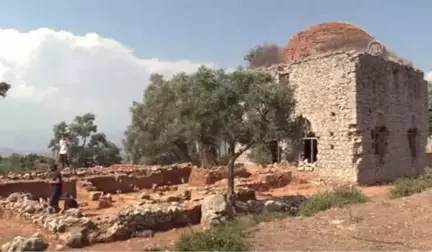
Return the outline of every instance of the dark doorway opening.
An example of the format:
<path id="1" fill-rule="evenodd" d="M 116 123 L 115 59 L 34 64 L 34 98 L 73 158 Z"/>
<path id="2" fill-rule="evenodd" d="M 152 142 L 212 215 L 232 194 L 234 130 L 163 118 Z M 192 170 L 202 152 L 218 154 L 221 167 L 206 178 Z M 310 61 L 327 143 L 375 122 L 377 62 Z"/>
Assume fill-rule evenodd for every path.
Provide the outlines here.
<path id="1" fill-rule="evenodd" d="M 408 140 L 411 157 L 415 159 L 416 157 L 417 159 L 417 138 L 418 132 L 416 128 L 412 128 L 408 130 Z"/>
<path id="2" fill-rule="evenodd" d="M 278 163 L 279 161 L 279 153 L 278 142 L 276 141 L 271 141 L 267 144 L 269 144 L 269 148 L 271 153 L 271 157 L 272 163 Z"/>
<path id="3" fill-rule="evenodd" d="M 318 147 L 318 142 L 316 137 L 314 137 L 310 136 L 312 137 L 307 137 L 303 138 L 303 158 L 309 162 L 307 163 L 313 163 L 317 161 Z"/>

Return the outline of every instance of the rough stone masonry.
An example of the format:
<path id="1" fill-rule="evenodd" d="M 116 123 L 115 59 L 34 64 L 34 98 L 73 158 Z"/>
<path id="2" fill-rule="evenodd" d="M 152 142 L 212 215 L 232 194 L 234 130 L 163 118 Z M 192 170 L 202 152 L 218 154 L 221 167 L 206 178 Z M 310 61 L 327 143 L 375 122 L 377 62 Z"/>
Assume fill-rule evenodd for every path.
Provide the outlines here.
<path id="1" fill-rule="evenodd" d="M 276 65 L 260 70 L 272 73 L 280 82 L 284 79 L 296 87 L 296 114 L 302 118 L 308 126 L 302 136 L 312 138 L 297 141 L 300 144 L 288 144 L 295 159 L 308 158 L 314 151 L 318 154 L 310 158 L 310 162 L 314 162 L 318 173 L 324 177 L 362 184 L 371 184 L 393 180 L 399 177 L 417 175 L 424 170 L 425 160 L 425 149 L 428 132 L 427 86 L 423 72 L 406 65 L 362 52 L 344 51 L 311 56 L 291 64 Z"/>

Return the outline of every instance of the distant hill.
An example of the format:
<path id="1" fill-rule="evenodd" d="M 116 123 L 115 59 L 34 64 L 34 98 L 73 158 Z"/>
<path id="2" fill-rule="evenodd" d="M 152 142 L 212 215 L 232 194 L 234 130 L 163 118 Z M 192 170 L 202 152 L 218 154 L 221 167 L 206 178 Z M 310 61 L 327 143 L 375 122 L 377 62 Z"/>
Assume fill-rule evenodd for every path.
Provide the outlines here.
<path id="1" fill-rule="evenodd" d="M 8 156 L 14 153 L 17 153 L 17 151 L 13 149 L 9 148 L 0 148 L 0 156 Z"/>
<path id="2" fill-rule="evenodd" d="M 50 152 L 36 151 L 31 151 L 17 150 L 10 148 L 4 148 L 0 147 L 0 156 L 6 157 L 11 155 L 12 154 L 16 153 L 19 154 L 24 155 L 32 153 L 48 157 L 52 157 L 52 155 Z"/>

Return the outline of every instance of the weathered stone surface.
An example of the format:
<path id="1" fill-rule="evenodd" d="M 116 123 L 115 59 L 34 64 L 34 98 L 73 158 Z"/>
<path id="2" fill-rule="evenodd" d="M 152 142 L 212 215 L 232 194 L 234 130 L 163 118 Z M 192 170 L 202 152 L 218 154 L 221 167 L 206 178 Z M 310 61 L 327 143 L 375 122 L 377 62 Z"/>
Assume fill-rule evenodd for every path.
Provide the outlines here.
<path id="1" fill-rule="evenodd" d="M 298 214 L 299 208 L 302 203 L 308 199 L 301 195 L 296 195 L 294 196 L 274 197 L 270 199 L 261 201 L 255 200 L 250 200 L 246 202 L 238 201 L 235 202 L 235 206 L 237 211 L 243 213 L 250 213 L 257 214 L 267 212 L 288 212 L 293 216 Z"/>
<path id="2" fill-rule="evenodd" d="M 84 247 L 85 241 L 84 236 L 82 232 L 68 232 L 66 233 L 65 233 L 60 236 L 60 240 L 66 245 L 71 248 L 80 248 Z"/>
<path id="3" fill-rule="evenodd" d="M 98 208 L 102 209 L 103 208 L 107 208 L 112 206 L 112 201 L 111 197 L 107 197 L 103 196 L 100 199 L 99 197 L 98 204 Z"/>
<path id="4" fill-rule="evenodd" d="M 214 184 L 218 181 L 228 178 L 228 173 L 226 167 L 216 167 L 214 168 L 208 169 L 196 168 L 192 169 L 189 180 L 188 185 L 196 187 L 201 187 Z M 244 166 L 235 166 L 234 175 L 237 177 L 246 178 L 252 175 L 246 170 Z"/>
<path id="5" fill-rule="evenodd" d="M 164 230 L 199 223 L 201 216 L 200 205 L 191 206 L 187 206 L 163 204 L 159 204 L 157 205 L 131 205 L 126 207 L 120 211 L 117 217 L 119 225 L 128 228 L 129 232 L 132 233 L 139 231 L 150 230 Z"/>
<path id="6" fill-rule="evenodd" d="M 216 225 L 222 224 L 222 223 L 226 222 L 227 218 L 228 210 L 228 205 L 226 201 L 225 196 L 221 194 L 213 194 L 215 195 L 210 195 L 204 198 L 201 205 L 202 216 L 201 219 L 201 224 L 205 227 L 210 227 Z"/>
<path id="7" fill-rule="evenodd" d="M 99 198 L 103 195 L 103 192 L 99 191 L 95 191 L 90 193 L 90 198 L 92 201 L 96 201 L 100 199 Z"/>
<path id="8" fill-rule="evenodd" d="M 1 246 L 1 250 L 4 251 L 44 251 L 48 248 L 49 244 L 42 239 L 41 237 L 35 236 L 27 238 L 19 236 L 17 236 L 10 242 L 6 243 Z"/>
<path id="9" fill-rule="evenodd" d="M 423 172 L 425 161 L 424 150 L 427 142 L 428 128 L 427 85 L 422 72 L 411 67 L 381 57 L 355 51 L 340 51 L 311 56 L 291 64 L 283 64 L 261 69 L 272 74 L 279 79 L 287 79 L 291 85 L 296 86 L 295 97 L 297 101 L 295 112 L 298 117 L 298 122 L 303 124 L 304 134 L 298 136 L 299 140 L 292 143 L 286 142 L 283 152 L 291 153 L 288 161 L 296 162 L 304 152 L 303 142 L 300 138 L 306 135 L 317 138 L 317 159 L 314 169 L 321 177 L 348 182 L 357 182 L 361 184 L 371 184 L 388 181 L 405 176 L 411 177 Z M 408 140 L 408 130 L 415 132 Z"/>
<path id="10" fill-rule="evenodd" d="M 235 199 L 235 200 L 239 201 L 243 201 L 256 200 L 256 194 L 254 190 L 247 188 L 241 188 L 236 192 Z"/>

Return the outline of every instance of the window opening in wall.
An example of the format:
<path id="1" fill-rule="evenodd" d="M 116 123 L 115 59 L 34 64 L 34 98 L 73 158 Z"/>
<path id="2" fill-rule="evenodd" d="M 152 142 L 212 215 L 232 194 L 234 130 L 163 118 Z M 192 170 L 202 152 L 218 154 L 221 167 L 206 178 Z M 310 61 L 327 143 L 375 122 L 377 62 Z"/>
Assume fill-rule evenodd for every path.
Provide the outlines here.
<path id="1" fill-rule="evenodd" d="M 317 161 L 318 147 L 318 141 L 314 134 L 311 134 L 306 137 L 303 138 L 303 159 L 308 161 L 308 163 L 313 163 Z"/>
<path id="2" fill-rule="evenodd" d="M 384 126 L 379 126 L 372 130 L 371 135 L 373 140 L 372 145 L 373 145 L 374 153 L 378 159 L 378 163 L 381 165 L 385 164 L 384 163 L 384 159 L 387 154 L 388 150 L 387 151 L 388 141 L 388 137 L 389 133 L 386 127 Z"/>
<path id="3" fill-rule="evenodd" d="M 418 133 L 416 128 L 410 128 L 412 129 L 408 129 L 408 140 L 410 152 L 412 158 L 416 158 L 417 156 L 417 150 L 416 145 L 417 147 L 417 139 Z"/>

